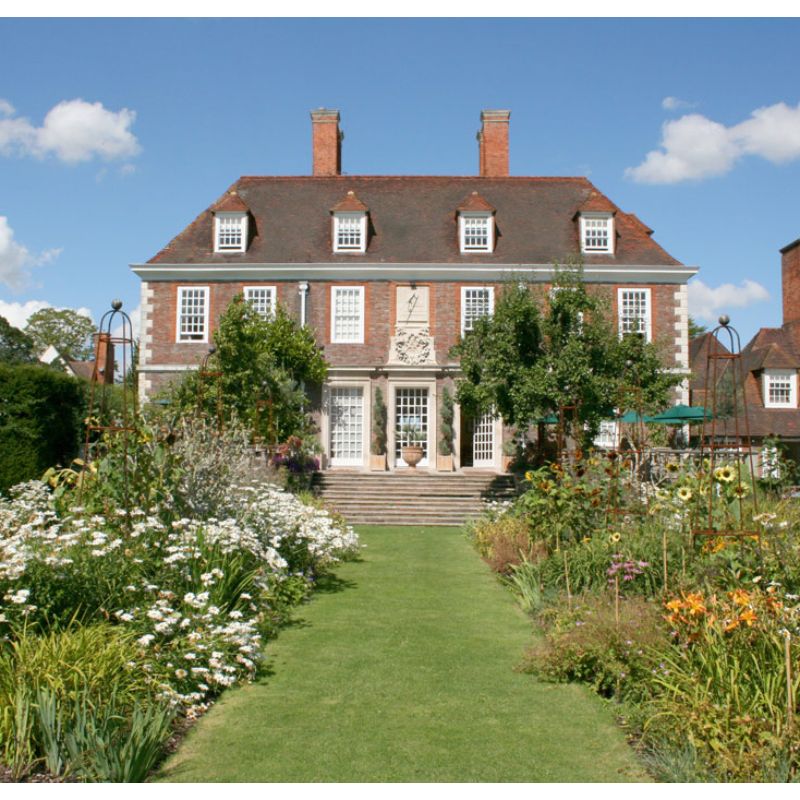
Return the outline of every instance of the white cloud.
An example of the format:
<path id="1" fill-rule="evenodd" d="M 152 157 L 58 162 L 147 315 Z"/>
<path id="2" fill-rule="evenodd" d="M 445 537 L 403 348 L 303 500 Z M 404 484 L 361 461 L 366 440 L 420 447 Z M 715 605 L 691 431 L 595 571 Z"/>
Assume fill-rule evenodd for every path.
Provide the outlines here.
<path id="1" fill-rule="evenodd" d="M 663 109 L 670 111 L 677 110 L 683 108 L 692 108 L 697 104 L 672 96 L 668 96 L 663 99 L 661 104 Z"/>
<path id="2" fill-rule="evenodd" d="M 756 155 L 775 163 L 782 163 L 800 158 L 800 103 L 795 109 L 781 102 L 772 106 L 756 109 L 748 119 L 736 125 L 727 127 L 700 114 L 690 114 L 665 123 L 662 129 L 661 149 L 650 151 L 640 165 L 625 170 L 626 176 L 643 183 L 667 184 L 690 180 L 697 180 L 724 174 L 730 171 L 743 155 Z"/>
<path id="3" fill-rule="evenodd" d="M 0 97 L 0 116 L 4 117 L 13 115 L 15 110 L 13 106 L 6 100 Z"/>
<path id="4" fill-rule="evenodd" d="M 696 279 L 688 284 L 688 294 L 689 312 L 693 317 L 707 321 L 715 321 L 720 313 L 724 313 L 731 308 L 744 308 L 759 302 L 769 301 L 770 296 L 766 288 L 757 282 L 747 279 L 739 286 L 729 283 L 722 284 L 717 287 L 709 287 L 700 280 Z"/>
<path id="5" fill-rule="evenodd" d="M 137 139 L 130 129 L 136 119 L 136 112 L 125 108 L 115 112 L 106 109 L 100 102 L 89 103 L 81 99 L 75 99 L 60 102 L 47 113 L 41 127 L 35 127 L 26 117 L 12 117 L 14 109 L 7 101 L 0 100 L 0 109 L 7 118 L 0 119 L 0 153 L 7 155 L 16 154 L 33 156 L 39 158 L 51 155 L 66 163 L 71 164 L 90 160 L 97 157 L 107 160 L 126 159 L 138 154 L 141 148 Z"/>
<path id="6" fill-rule="evenodd" d="M 30 252 L 26 247 L 15 240 L 13 230 L 8 223 L 7 217 L 0 215 L 0 283 L 15 291 L 21 289 L 29 278 L 30 268 L 47 263 L 55 259 L 61 251 L 60 249 L 51 249 L 37 255 Z"/>
<path id="7" fill-rule="evenodd" d="M 6 318 L 11 325 L 20 329 L 24 328 L 29 318 L 36 312 L 46 308 L 53 308 L 52 304 L 46 301 L 40 300 L 30 300 L 22 303 L 18 302 L 6 302 L 0 299 L 0 315 Z M 78 313 L 93 318 L 90 308 L 81 307 L 74 310 Z M 55 306 L 60 310 L 66 307 L 59 306 Z"/>

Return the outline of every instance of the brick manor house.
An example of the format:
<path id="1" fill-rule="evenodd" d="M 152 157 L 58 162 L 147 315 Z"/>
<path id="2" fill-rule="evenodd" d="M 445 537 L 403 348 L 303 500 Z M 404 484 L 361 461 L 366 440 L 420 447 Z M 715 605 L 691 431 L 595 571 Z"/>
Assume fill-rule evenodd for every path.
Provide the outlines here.
<path id="1" fill-rule="evenodd" d="M 501 285 L 511 279 L 539 283 L 546 292 L 553 279 L 553 264 L 582 258 L 586 282 L 605 291 L 621 332 L 634 330 L 661 344 L 667 368 L 688 373 L 687 281 L 698 270 L 680 264 L 652 239 L 652 231 L 632 213 L 623 212 L 584 177 L 518 177 L 509 175 L 509 111 L 482 111 L 478 176 L 352 176 L 341 173 L 341 136 L 338 111 L 321 109 L 312 112 L 312 176 L 244 176 L 145 264 L 131 265 L 141 283 L 140 393 L 143 401 L 198 365 L 207 352 L 217 319 L 238 292 L 266 315 L 280 302 L 302 325 L 311 326 L 330 366 L 328 379 L 315 403 L 326 468 L 368 469 L 374 389 L 381 386 L 388 411 L 388 463 L 391 470 L 405 467 L 400 452 L 410 424 L 425 432 L 424 466 L 435 470 L 442 390 L 458 376 L 458 364 L 448 356 L 450 349 L 481 315 L 491 314 Z M 500 470 L 504 429 L 501 419 L 465 419 L 455 407 L 455 466 Z M 688 403 L 688 384 L 676 399 Z"/>

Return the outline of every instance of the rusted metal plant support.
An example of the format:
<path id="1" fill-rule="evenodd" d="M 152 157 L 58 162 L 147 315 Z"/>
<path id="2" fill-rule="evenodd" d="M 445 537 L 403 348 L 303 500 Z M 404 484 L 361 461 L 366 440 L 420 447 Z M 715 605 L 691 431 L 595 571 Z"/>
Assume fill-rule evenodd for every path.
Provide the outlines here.
<path id="1" fill-rule="evenodd" d="M 761 546 L 761 530 L 751 522 L 758 513 L 754 465 L 741 356 L 741 344 L 738 332 L 731 326 L 728 315 L 719 317 L 719 326 L 712 331 L 707 358 L 704 389 L 704 406 L 708 410 L 710 397 L 710 420 L 704 414 L 701 433 L 699 469 L 701 477 L 708 479 L 708 503 L 706 521 L 698 519 L 692 521 L 691 535 L 693 544 L 697 536 L 752 538 Z M 743 459 L 748 461 L 750 486 L 746 490 L 742 488 L 737 495 L 738 526 L 726 525 L 714 528 L 714 509 L 726 500 L 718 494 L 714 481 L 719 459 L 718 453 L 724 450 L 734 450 L 737 487 L 743 486 Z M 719 380 L 726 371 L 730 374 L 734 444 L 718 440 Z M 719 339 L 727 338 L 727 350 Z M 728 440 L 727 425 L 723 439 Z M 745 503 L 746 495 L 750 497 L 750 503 Z"/>
<path id="2" fill-rule="evenodd" d="M 562 464 L 567 461 L 573 462 L 575 453 L 573 448 L 571 452 L 567 447 L 567 427 L 569 424 L 571 433 L 579 420 L 579 406 L 575 404 L 573 405 L 563 405 L 559 407 L 557 429 L 556 433 L 557 451 L 557 463 Z"/>
<path id="3" fill-rule="evenodd" d="M 632 448 L 628 449 L 621 449 L 621 436 L 615 448 L 604 453 L 610 464 L 606 469 L 609 479 L 606 500 L 606 527 L 615 527 L 619 518 L 627 516 L 643 516 L 647 511 L 649 496 L 646 496 L 644 502 L 632 507 L 624 502 L 622 487 L 623 478 L 622 474 L 623 468 L 628 474 L 633 485 L 633 477 L 639 474 L 642 466 L 643 446 L 645 434 L 643 415 L 643 400 L 641 388 L 628 386 L 621 389 L 619 408 L 632 410 L 636 416 L 633 423 L 616 423 L 630 425 L 636 433 L 631 437 Z"/>
<path id="4" fill-rule="evenodd" d="M 126 522 L 130 523 L 129 458 L 130 437 L 135 434 L 137 399 L 135 387 L 129 377 L 129 371 L 133 366 L 133 353 L 134 343 L 131 319 L 122 309 L 122 301 L 115 299 L 101 320 L 95 344 L 95 364 L 91 380 L 84 446 L 84 478 L 80 481 L 78 502 L 82 504 L 85 479 L 92 461 L 101 456 L 100 450 L 106 448 L 113 437 L 121 437 L 123 449 L 122 471 L 123 475 L 123 502 L 127 513 Z M 121 380 L 120 409 L 111 408 L 110 400 L 114 378 L 114 372 L 117 366 Z M 119 331 L 117 336 L 111 331 Z"/>
<path id="5" fill-rule="evenodd" d="M 201 362 L 198 374 L 196 405 L 200 415 L 205 415 L 206 390 L 207 383 L 211 381 L 216 381 L 216 406 L 217 428 L 218 433 L 222 434 L 224 427 L 222 383 L 222 372 L 218 370 L 209 370 L 209 361 L 216 351 L 215 347 L 211 346 Z"/>

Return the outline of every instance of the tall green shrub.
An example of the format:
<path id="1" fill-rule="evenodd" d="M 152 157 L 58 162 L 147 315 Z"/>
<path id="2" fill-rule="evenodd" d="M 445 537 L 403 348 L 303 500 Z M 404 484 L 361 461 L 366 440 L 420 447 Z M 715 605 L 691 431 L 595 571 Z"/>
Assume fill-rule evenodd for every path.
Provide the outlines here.
<path id="1" fill-rule="evenodd" d="M 81 437 L 83 412 L 85 408 L 85 394 L 80 381 L 44 366 L 0 364 L 0 492 L 19 482 L 40 477 L 45 470 L 57 463 L 65 464 L 77 454 Z"/>
<path id="2" fill-rule="evenodd" d="M 387 439 L 387 410 L 380 387 L 376 387 L 374 395 L 373 408 L 372 435 L 372 448 L 371 452 L 375 455 L 383 455 L 386 453 Z"/>
<path id="3" fill-rule="evenodd" d="M 454 406 L 453 397 L 449 389 L 445 388 L 442 394 L 442 398 L 440 414 L 441 419 L 440 430 L 441 434 L 439 444 L 439 454 L 443 456 L 453 455 L 454 445 Z"/>

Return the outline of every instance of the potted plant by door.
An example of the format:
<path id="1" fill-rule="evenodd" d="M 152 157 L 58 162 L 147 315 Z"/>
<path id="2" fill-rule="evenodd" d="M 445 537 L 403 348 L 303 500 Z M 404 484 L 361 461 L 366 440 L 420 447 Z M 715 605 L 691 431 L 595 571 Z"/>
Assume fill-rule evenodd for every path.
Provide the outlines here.
<path id="1" fill-rule="evenodd" d="M 422 459 L 424 455 L 424 449 L 423 445 L 425 441 L 426 435 L 420 426 L 413 424 L 408 424 L 401 427 L 401 433 L 406 444 L 401 447 L 401 456 L 406 463 L 409 469 L 415 470 L 418 464 Z"/>
<path id="2" fill-rule="evenodd" d="M 371 471 L 387 471 L 387 455 L 386 451 L 387 443 L 387 411 L 380 387 L 376 387 L 374 396 L 373 407 L 372 432 L 370 463 Z"/>
<path id="3" fill-rule="evenodd" d="M 453 424 L 454 416 L 453 396 L 446 387 L 442 394 L 442 400 L 440 414 L 440 436 L 437 459 L 437 471 L 453 472 L 454 432 Z"/>

